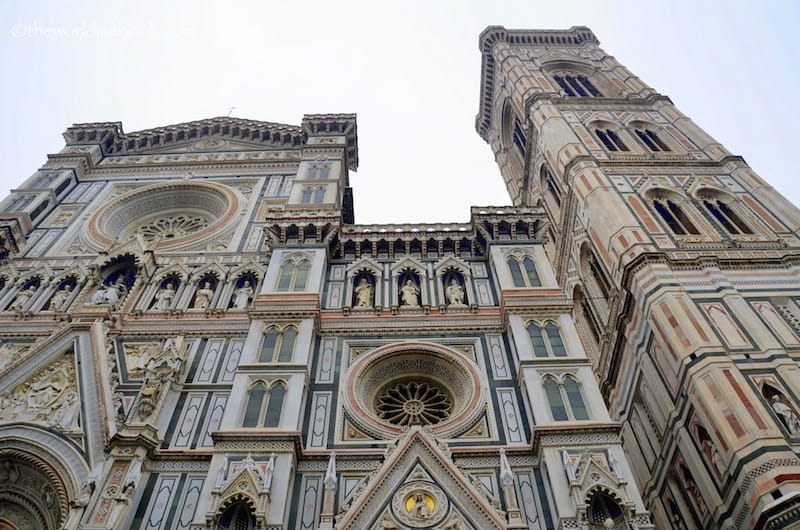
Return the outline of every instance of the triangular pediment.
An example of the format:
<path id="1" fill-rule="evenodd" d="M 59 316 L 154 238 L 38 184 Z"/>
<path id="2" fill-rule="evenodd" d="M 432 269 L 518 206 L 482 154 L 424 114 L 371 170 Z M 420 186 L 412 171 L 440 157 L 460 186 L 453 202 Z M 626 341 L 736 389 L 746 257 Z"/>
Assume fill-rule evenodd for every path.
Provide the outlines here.
<path id="1" fill-rule="evenodd" d="M 452 524 L 453 528 L 482 530 L 506 528 L 506 523 L 482 493 L 478 491 L 438 445 L 431 435 L 419 427 L 413 427 L 391 452 L 368 485 L 338 522 L 337 529 L 398 528 L 446 527 Z"/>

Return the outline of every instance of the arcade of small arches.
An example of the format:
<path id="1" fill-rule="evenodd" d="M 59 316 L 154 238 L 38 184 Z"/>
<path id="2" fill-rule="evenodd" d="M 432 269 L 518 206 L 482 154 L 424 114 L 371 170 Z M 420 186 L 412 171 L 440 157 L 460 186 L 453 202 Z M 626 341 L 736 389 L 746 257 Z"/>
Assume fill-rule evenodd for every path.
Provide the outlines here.
<path id="1" fill-rule="evenodd" d="M 162 271 L 150 282 L 143 281 L 139 258 L 130 254 L 125 254 L 108 260 L 93 273 L 82 269 L 75 269 L 55 275 L 50 279 L 40 272 L 22 273 L 14 280 L 7 274 L 0 273 L 0 308 L 25 314 L 42 311 L 63 312 L 74 310 L 75 305 L 82 299 L 84 306 L 108 306 L 117 308 L 130 302 L 134 311 L 164 312 L 185 311 L 221 311 L 247 308 L 251 303 L 263 272 L 256 267 L 227 272 L 219 268 L 195 271 L 192 275 L 183 269 Z"/>

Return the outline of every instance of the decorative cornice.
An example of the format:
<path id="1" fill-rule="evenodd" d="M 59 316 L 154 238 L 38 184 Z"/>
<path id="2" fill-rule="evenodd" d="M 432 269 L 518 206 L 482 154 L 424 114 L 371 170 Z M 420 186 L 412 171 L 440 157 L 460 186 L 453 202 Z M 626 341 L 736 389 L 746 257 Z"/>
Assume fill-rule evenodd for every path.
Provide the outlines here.
<path id="1" fill-rule="evenodd" d="M 307 136 L 345 136 L 347 148 L 346 151 L 348 169 L 356 172 L 358 165 L 358 154 L 356 114 L 305 114 L 302 120 L 302 129 Z"/>
<path id="2" fill-rule="evenodd" d="M 76 124 L 66 130 L 64 136 L 67 146 L 95 144 L 99 145 L 104 155 L 133 153 L 213 135 L 239 139 L 272 147 L 299 147 L 306 141 L 301 127 L 274 123 L 228 117 L 217 117 L 208 119 L 189 122 L 129 133 L 123 131 L 121 122 L 109 122 Z"/>

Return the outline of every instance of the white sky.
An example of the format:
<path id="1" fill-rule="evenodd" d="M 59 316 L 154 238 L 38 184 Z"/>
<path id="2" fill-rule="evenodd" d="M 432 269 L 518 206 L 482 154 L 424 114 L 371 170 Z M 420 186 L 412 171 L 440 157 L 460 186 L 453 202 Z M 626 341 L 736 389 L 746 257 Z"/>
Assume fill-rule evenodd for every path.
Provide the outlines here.
<path id="1" fill-rule="evenodd" d="M 480 72 L 479 34 L 487 25 L 544 29 L 586 25 L 594 31 L 603 47 L 733 152 L 742 155 L 758 173 L 796 203 L 800 203 L 800 184 L 791 161 L 800 137 L 800 47 L 796 35 L 800 29 L 800 3 L 792 0 L 748 1 L 520 1 L 288 2 L 160 2 L 139 0 L 132 2 L 29 2 L 0 0 L 0 120 L 0 197 L 22 182 L 64 145 L 61 133 L 74 122 L 121 121 L 126 132 L 229 114 L 233 106 L 232 116 L 299 125 L 303 113 L 358 113 L 360 168 L 351 175 L 357 223 L 467 221 L 470 205 L 501 205 L 509 202 L 489 148 L 475 132 Z"/>

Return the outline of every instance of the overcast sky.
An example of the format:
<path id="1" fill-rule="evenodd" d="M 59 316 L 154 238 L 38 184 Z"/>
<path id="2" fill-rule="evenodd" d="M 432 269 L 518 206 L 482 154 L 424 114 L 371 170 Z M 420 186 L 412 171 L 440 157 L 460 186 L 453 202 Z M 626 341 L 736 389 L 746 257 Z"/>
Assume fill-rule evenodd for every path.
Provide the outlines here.
<path id="1" fill-rule="evenodd" d="M 569 1 L 469 2 L 449 1 L 359 2 L 339 1 L 183 2 L 33 2 L 0 0 L 1 43 L 0 195 L 20 184 L 64 145 L 61 133 L 74 122 L 121 121 L 126 132 L 224 115 L 298 125 L 304 113 L 358 113 L 360 168 L 352 175 L 357 223 L 467 221 L 471 205 L 500 205 L 509 203 L 489 148 L 475 132 L 480 72 L 479 34 L 488 24 L 513 28 L 565 28 L 583 24 L 594 30 L 603 48 L 676 105 L 795 203 L 800 203 L 800 184 L 793 158 L 800 136 L 800 43 L 800 1 Z"/>

